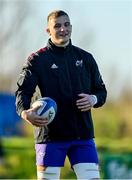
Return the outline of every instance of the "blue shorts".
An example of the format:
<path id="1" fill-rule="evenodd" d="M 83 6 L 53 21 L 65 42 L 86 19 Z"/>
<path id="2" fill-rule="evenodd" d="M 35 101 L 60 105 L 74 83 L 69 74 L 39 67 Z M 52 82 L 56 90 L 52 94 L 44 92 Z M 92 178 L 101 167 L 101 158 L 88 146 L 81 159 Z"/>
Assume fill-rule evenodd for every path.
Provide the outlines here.
<path id="1" fill-rule="evenodd" d="M 48 166 L 55 167 L 60 167 L 64 166 L 64 164 L 66 156 L 68 156 L 70 162 L 72 167 L 74 164 L 83 163 L 98 163 L 98 157 L 95 144 L 93 139 L 89 139 L 91 140 L 78 140 L 62 142 L 50 142 L 43 144 L 37 144 L 35 145 L 36 153 L 36 165 L 40 165 L 48 167 Z"/>

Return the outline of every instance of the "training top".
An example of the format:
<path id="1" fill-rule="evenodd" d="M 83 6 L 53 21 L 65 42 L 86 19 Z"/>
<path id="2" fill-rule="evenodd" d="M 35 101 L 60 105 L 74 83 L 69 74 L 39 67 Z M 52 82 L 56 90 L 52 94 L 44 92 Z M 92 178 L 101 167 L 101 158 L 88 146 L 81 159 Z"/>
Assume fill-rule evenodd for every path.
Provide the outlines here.
<path id="1" fill-rule="evenodd" d="M 16 98 L 16 108 L 19 115 L 20 115 L 22 111 L 30 108 L 31 104 L 31 99 L 35 91 L 36 86 L 38 86 L 40 90 L 42 97 L 49 97 L 55 100 L 58 106 L 57 111 L 55 118 L 49 125 L 42 127 L 34 127 L 34 135 L 36 143 L 41 143 L 49 141 L 60 141 L 80 139 L 87 139 L 94 138 L 94 131 L 92 118 L 91 114 L 91 110 L 86 112 L 82 112 L 76 107 L 76 102 L 79 98 L 78 94 L 83 93 L 91 94 L 97 96 L 97 102 L 94 106 L 94 108 L 100 107 L 105 103 L 107 94 L 106 88 L 101 76 L 96 62 L 92 55 L 84 50 L 72 45 L 71 41 L 66 47 L 58 47 L 53 44 L 49 38 L 46 48 L 45 47 L 30 55 L 26 61 L 21 72 L 17 83 Z"/>

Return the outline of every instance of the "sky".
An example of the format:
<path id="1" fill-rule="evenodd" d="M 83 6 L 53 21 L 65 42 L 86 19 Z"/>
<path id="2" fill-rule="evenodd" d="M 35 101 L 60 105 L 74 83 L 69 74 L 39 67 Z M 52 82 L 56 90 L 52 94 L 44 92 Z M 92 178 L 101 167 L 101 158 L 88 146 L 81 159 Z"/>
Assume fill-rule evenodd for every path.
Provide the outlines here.
<path id="1" fill-rule="evenodd" d="M 17 66 L 19 70 L 22 64 L 25 60 L 26 56 L 28 56 L 33 52 L 46 45 L 48 38 L 48 36 L 45 31 L 47 23 L 46 22 L 47 15 L 53 10 L 57 9 L 61 9 L 65 11 L 69 14 L 73 28 L 72 37 L 72 43 L 86 50 L 92 54 L 96 60 L 103 78 L 108 89 L 109 95 L 111 97 L 118 97 L 123 88 L 127 86 L 132 91 L 132 0 L 33 0 L 29 2 L 31 9 L 33 10 L 29 12 L 27 20 L 25 24 L 26 34 L 25 39 L 21 39 L 21 44 L 30 44 L 26 46 L 25 53 L 20 61 L 17 61 L 13 55 L 11 56 L 12 64 L 5 66 L 5 73 L 12 72 Z M 14 7 L 11 6 L 15 0 L 11 0 L 7 2 L 8 6 L 8 10 Z M 3 63 L 7 64 L 8 60 L 6 56 Z M 18 1 L 21 2 L 22 0 Z"/>

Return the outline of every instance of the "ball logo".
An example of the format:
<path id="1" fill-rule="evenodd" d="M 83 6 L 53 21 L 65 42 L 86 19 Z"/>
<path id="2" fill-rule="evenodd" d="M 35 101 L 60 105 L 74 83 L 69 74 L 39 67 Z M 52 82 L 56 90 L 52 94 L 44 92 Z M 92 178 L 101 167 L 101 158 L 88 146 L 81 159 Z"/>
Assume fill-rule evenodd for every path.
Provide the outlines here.
<path id="1" fill-rule="evenodd" d="M 51 119 L 54 114 L 52 111 L 49 111 L 48 118 Z"/>

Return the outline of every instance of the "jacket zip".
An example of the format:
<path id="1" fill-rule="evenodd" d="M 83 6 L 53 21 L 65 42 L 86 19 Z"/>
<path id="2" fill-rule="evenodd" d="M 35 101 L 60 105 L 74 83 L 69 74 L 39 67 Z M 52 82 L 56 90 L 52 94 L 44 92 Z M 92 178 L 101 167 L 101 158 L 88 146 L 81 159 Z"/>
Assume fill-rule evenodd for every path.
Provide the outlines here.
<path id="1" fill-rule="evenodd" d="M 70 66 L 70 63 L 69 65 L 67 61 L 69 60 L 66 60 L 66 57 L 65 60 L 64 60 L 67 74 L 69 83 L 70 90 L 71 94 L 71 98 L 73 110 L 74 116 L 73 116 L 75 124 L 75 129 L 77 137 L 77 139 L 81 139 L 80 138 L 78 134 L 78 127 L 76 119 L 76 116 L 74 110 L 74 106 L 73 93 L 72 84 L 71 80 L 70 76 L 71 78 L 69 70 Z"/>

